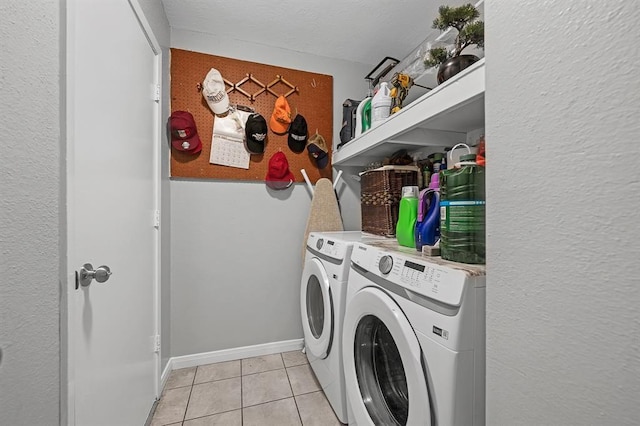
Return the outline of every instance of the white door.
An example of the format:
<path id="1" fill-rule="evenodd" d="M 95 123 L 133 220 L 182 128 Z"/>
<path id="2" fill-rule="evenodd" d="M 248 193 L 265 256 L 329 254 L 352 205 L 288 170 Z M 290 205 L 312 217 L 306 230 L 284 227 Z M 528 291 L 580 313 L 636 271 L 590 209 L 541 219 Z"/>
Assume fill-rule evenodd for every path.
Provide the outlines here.
<path id="1" fill-rule="evenodd" d="M 412 327 L 400 307 L 382 290 L 372 287 L 367 287 L 358 291 L 347 304 L 343 327 L 343 355 L 347 396 L 353 418 L 348 419 L 360 426 L 387 425 L 423 425 L 428 426 L 434 424 L 434 415 L 422 362 L 422 354 L 418 340 Z"/>
<path id="2" fill-rule="evenodd" d="M 156 397 L 158 362 L 153 343 L 157 330 L 158 231 L 154 227 L 153 219 L 158 203 L 158 105 L 154 100 L 153 88 L 157 79 L 157 47 L 152 46 L 136 12 L 140 7 L 125 0 L 71 0 L 67 2 L 68 31 L 67 50 L 68 222 L 68 268 L 77 271 L 87 262 L 95 268 L 106 264 L 113 274 L 104 283 L 94 281 L 77 289 L 69 285 L 69 423 L 81 426 L 100 425 L 139 426 L 144 424 Z"/>

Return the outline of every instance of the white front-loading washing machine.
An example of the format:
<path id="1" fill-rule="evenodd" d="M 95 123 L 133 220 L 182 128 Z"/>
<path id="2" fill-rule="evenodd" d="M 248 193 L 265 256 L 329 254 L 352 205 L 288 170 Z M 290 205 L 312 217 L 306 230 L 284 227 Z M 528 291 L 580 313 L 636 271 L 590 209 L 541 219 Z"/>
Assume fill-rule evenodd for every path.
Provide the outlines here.
<path id="1" fill-rule="evenodd" d="M 307 245 L 301 285 L 301 312 L 304 335 L 305 351 L 310 364 L 324 392 L 336 415 L 341 422 L 347 423 L 347 412 L 344 373 L 342 357 L 342 324 L 345 306 L 346 283 L 350 269 L 350 256 L 354 242 L 373 241 L 381 238 L 359 232 L 340 232 L 310 233 L 307 240 Z"/>
<path id="2" fill-rule="evenodd" d="M 485 267 L 445 261 L 439 258 L 426 258 L 411 250 L 405 250 L 387 243 L 358 243 L 353 246 L 343 329 L 343 349 L 349 423 L 360 426 L 377 425 L 485 425 Z"/>

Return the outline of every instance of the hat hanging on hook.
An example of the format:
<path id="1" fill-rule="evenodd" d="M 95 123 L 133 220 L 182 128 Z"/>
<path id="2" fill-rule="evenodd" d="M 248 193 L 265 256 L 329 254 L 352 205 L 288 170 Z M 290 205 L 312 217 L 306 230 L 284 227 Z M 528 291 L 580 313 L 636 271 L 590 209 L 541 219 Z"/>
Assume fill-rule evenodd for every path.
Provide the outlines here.
<path id="1" fill-rule="evenodd" d="M 306 120 L 301 114 L 297 114 L 291 124 L 289 128 L 288 137 L 288 145 L 291 150 L 296 153 L 303 152 L 308 140 L 308 128 Z"/>
<path id="2" fill-rule="evenodd" d="M 291 186 L 295 178 L 292 172 L 290 171 L 287 159 L 284 153 L 279 148 L 278 152 L 274 153 L 270 159 L 268 165 L 268 171 L 265 180 L 266 185 L 272 189 L 279 190 L 285 189 Z"/>
<path id="3" fill-rule="evenodd" d="M 315 161 L 318 168 L 321 169 L 325 168 L 328 164 L 329 161 L 328 150 L 326 143 L 323 137 L 317 133 L 310 138 L 308 142 L 307 149 L 310 155 Z"/>

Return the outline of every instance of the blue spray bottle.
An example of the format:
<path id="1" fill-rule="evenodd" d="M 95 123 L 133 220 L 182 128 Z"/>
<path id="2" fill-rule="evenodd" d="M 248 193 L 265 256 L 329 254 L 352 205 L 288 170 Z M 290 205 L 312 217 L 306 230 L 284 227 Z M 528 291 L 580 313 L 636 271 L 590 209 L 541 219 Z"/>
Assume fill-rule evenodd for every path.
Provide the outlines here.
<path id="1" fill-rule="evenodd" d="M 439 240 L 440 212 L 439 203 L 440 199 L 439 188 L 439 174 L 432 175 L 429 188 L 421 191 L 419 196 L 418 213 L 415 229 L 416 250 L 422 251 L 422 246 L 425 245 L 433 246 Z"/>

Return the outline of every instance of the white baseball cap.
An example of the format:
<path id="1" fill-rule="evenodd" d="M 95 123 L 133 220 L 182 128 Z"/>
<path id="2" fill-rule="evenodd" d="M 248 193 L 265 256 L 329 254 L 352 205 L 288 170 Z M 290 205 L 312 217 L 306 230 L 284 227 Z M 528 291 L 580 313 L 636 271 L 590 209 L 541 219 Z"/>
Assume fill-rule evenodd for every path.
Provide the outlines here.
<path id="1" fill-rule="evenodd" d="M 219 71 L 213 68 L 211 68 L 206 77 L 203 84 L 202 94 L 211 110 L 216 114 L 223 114 L 227 112 L 229 108 L 229 101 L 224 81 Z"/>

